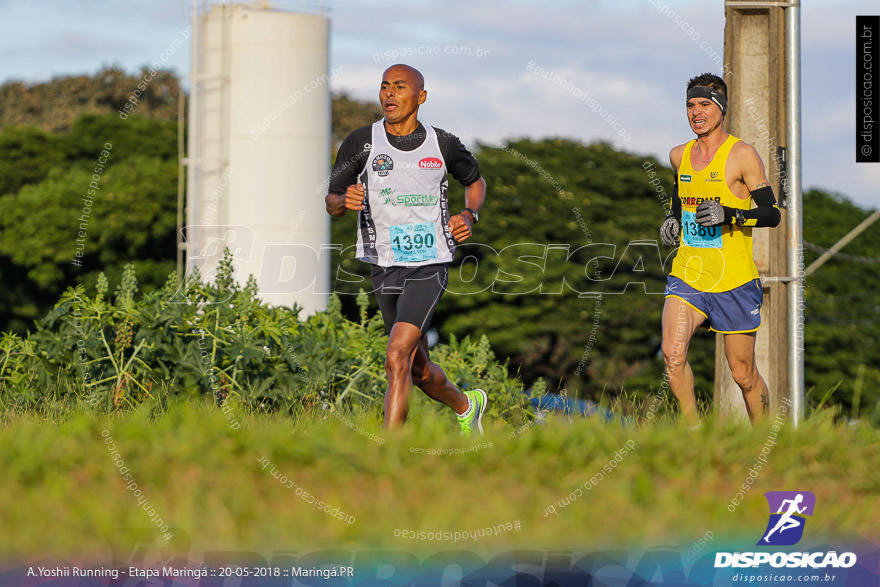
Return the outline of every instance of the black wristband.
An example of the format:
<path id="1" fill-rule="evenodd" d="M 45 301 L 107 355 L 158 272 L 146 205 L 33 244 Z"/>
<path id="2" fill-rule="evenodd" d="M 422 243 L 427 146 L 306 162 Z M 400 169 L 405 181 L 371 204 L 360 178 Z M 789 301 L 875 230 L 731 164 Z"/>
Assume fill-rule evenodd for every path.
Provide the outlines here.
<path id="1" fill-rule="evenodd" d="M 722 206 L 724 213 L 723 225 L 733 225 L 737 223 L 737 215 L 738 209 L 726 206 Z"/>
<path id="2" fill-rule="evenodd" d="M 774 227 L 778 225 L 781 219 L 781 213 L 779 209 L 776 205 L 775 197 L 770 186 L 765 186 L 750 192 L 752 199 L 756 203 L 756 208 L 740 209 L 734 209 L 735 219 L 734 225 L 752 228 L 761 227 Z"/>
<path id="3" fill-rule="evenodd" d="M 479 223 L 479 219 L 477 211 L 471 208 L 467 207 L 462 211 L 466 211 L 469 212 L 473 220 L 473 224 Z"/>

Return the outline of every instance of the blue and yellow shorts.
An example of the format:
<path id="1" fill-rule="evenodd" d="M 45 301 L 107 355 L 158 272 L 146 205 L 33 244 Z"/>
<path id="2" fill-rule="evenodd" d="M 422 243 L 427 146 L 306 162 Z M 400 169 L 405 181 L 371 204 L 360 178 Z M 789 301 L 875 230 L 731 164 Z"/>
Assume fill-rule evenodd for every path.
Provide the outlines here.
<path id="1" fill-rule="evenodd" d="M 708 319 L 710 330 L 727 334 L 755 332 L 760 327 L 761 321 L 760 311 L 763 300 L 763 291 L 759 280 L 755 279 L 729 291 L 712 293 L 696 290 L 678 277 L 668 276 L 665 297 L 677 297 Z"/>

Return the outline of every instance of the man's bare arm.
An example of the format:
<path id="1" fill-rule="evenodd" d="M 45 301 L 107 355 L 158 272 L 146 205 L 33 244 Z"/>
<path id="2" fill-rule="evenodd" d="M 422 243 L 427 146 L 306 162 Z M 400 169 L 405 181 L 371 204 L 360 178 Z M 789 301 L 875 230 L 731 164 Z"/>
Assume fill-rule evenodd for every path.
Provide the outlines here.
<path id="1" fill-rule="evenodd" d="M 325 208 L 330 215 L 336 217 L 341 217 L 349 210 L 359 211 L 364 209 L 365 188 L 363 184 L 355 184 L 348 187 L 345 194 L 328 194 L 325 198 Z"/>
<path id="2" fill-rule="evenodd" d="M 697 209 L 697 222 L 703 226 L 732 225 L 747 227 L 776 227 L 781 219 L 781 214 L 776 204 L 776 198 L 766 177 L 764 165 L 754 148 L 745 143 L 737 143 L 731 153 L 732 163 L 741 169 L 741 178 L 757 207 L 747 210 L 724 206 L 712 200 L 705 200 Z"/>

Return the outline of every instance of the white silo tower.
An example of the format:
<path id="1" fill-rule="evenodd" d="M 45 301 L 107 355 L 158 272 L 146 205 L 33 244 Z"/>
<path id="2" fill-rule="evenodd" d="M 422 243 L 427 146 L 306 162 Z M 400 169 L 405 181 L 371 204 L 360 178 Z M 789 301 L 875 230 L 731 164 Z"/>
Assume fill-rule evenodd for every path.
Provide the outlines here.
<path id="1" fill-rule="evenodd" d="M 330 153 L 330 104 L 328 62 L 329 20 L 321 10 L 282 10 L 275 2 L 217 3 L 193 0 L 193 41 L 188 132 L 186 230 L 187 273 L 197 266 L 202 275 L 212 278 L 226 246 L 235 256 L 235 279 L 243 285 L 250 274 L 258 279 L 260 299 L 274 305 L 301 304 L 305 316 L 325 308 L 329 290 L 329 219 L 324 208 Z"/>

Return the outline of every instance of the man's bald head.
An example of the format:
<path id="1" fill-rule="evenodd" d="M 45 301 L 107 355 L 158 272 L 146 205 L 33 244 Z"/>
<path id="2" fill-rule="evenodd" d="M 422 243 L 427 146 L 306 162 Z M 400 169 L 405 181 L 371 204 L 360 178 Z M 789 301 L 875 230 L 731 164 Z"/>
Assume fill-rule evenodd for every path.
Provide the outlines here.
<path id="1" fill-rule="evenodd" d="M 385 70 L 380 88 L 379 98 L 385 117 L 386 129 L 393 134 L 403 135 L 412 133 L 418 126 L 417 118 L 419 106 L 426 101 L 427 93 L 424 89 L 424 79 L 421 73 L 413 67 L 403 64 L 396 64 Z"/>
<path id="2" fill-rule="evenodd" d="M 411 66 L 404 64 L 395 64 L 386 69 L 383 75 L 383 82 L 394 83 L 395 81 L 404 80 L 410 84 L 416 92 L 424 91 L 424 77 L 419 71 Z"/>

